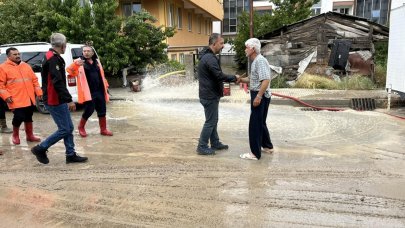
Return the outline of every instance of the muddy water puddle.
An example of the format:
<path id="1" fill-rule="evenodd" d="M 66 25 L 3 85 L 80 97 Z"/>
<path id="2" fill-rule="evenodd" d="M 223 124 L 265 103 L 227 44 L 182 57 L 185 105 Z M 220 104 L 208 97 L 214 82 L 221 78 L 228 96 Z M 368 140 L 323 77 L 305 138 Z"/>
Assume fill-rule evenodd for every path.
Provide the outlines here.
<path id="1" fill-rule="evenodd" d="M 154 101 L 145 98 L 141 100 L 115 101 L 108 105 L 108 126 L 114 133 L 114 137 L 104 137 L 99 135 L 97 119 L 94 115 L 86 126 L 89 136 L 81 139 L 75 131 L 75 141 L 78 152 L 90 157 L 87 164 L 69 165 L 64 164 L 64 147 L 61 142 L 51 148 L 48 155 L 50 159 L 49 165 L 39 165 L 29 151 L 34 144 L 26 142 L 22 131 L 21 146 L 10 145 L 9 135 L 0 135 L 1 148 L 6 152 L 0 158 L 0 221 L 0 227 L 139 227 L 175 226 L 186 227 L 267 227 L 271 226 L 288 227 L 294 226 L 303 227 L 335 226 L 354 227 L 405 227 L 405 193 L 397 189 L 405 187 L 404 150 L 402 143 L 405 139 L 404 124 L 379 114 L 351 112 L 303 112 L 296 108 L 281 106 L 271 106 L 268 123 L 276 151 L 271 155 L 265 154 L 260 161 L 242 161 L 238 155 L 249 150 L 247 129 L 249 118 L 249 106 L 244 103 L 221 103 L 218 129 L 222 141 L 230 145 L 230 149 L 209 157 L 199 156 L 194 152 L 204 119 L 202 106 L 198 102 Z M 35 132 L 43 138 L 56 129 L 49 116 L 35 113 L 34 121 L 41 124 L 35 127 Z M 73 115 L 74 122 L 78 123 L 81 113 L 76 111 Z"/>

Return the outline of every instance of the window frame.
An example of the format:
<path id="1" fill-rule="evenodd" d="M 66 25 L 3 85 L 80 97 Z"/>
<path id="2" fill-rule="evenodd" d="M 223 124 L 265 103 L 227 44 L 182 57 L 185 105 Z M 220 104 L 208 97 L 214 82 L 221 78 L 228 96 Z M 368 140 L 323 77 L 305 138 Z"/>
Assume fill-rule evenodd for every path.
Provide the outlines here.
<path id="1" fill-rule="evenodd" d="M 192 32 L 192 26 L 193 16 L 191 12 L 188 12 L 188 31 L 191 32 Z"/>
<path id="2" fill-rule="evenodd" d="M 182 24 L 183 20 L 183 14 L 182 9 L 183 8 L 179 7 L 177 9 L 177 27 L 178 29 L 182 29 L 183 23 Z"/>

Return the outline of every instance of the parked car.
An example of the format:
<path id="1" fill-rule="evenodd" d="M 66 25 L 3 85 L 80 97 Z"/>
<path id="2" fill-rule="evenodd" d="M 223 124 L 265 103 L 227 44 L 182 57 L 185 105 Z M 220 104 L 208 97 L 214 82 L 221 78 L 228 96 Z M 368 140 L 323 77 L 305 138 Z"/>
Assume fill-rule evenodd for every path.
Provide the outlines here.
<path id="1" fill-rule="evenodd" d="M 20 43 L 8 44 L 0 45 L 0 63 L 3 63 L 7 59 L 6 52 L 7 48 L 14 47 L 18 49 L 21 55 L 22 60 L 30 65 L 37 76 L 40 84 L 42 86 L 41 72 L 42 68 L 42 62 L 44 58 L 47 51 L 51 48 L 51 44 L 44 42 L 31 42 L 29 43 Z M 66 63 L 66 67 L 70 65 L 74 60 L 82 55 L 82 47 L 85 45 L 79 44 L 69 44 L 68 42 L 65 53 L 61 55 Z M 78 97 L 77 93 L 76 78 L 74 77 L 70 77 L 66 72 L 67 88 L 72 97 L 74 102 L 77 102 Z M 48 113 L 42 101 L 37 98 L 36 104 L 38 111 L 42 113 Z"/>

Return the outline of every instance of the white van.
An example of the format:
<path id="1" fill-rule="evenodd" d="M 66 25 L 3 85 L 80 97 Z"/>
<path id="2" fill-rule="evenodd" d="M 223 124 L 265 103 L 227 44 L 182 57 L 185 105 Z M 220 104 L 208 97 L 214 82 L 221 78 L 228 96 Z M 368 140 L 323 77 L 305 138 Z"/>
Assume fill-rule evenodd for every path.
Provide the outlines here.
<path id="1" fill-rule="evenodd" d="M 30 43 L 20 43 L 0 45 L 0 64 L 4 62 L 7 58 L 6 54 L 6 50 L 11 47 L 17 48 L 20 52 L 22 61 L 26 62 L 30 65 L 37 76 L 40 84 L 42 86 L 41 72 L 42 66 L 42 62 L 44 58 L 47 51 L 51 48 L 51 44 L 44 42 L 32 42 Z M 67 68 L 73 61 L 73 60 L 82 56 L 82 47 L 85 45 L 79 44 L 69 44 L 68 42 L 66 49 L 65 54 L 61 55 L 65 62 Z M 67 87 L 69 92 L 72 96 L 74 102 L 78 102 L 77 88 L 75 78 L 70 78 L 68 83 L 68 75 L 66 72 L 67 78 Z M 36 105 L 39 112 L 44 113 L 48 113 L 42 101 L 37 100 L 37 104 Z"/>

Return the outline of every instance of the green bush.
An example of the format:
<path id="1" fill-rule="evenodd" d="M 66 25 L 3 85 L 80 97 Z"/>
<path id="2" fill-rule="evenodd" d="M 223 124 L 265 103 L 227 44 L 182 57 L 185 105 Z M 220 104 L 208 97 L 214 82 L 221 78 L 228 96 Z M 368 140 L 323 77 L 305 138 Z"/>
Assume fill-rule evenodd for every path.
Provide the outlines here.
<path id="1" fill-rule="evenodd" d="M 386 68 L 387 64 L 388 54 L 388 42 L 386 41 L 383 41 L 375 43 L 375 61 L 376 65 L 379 65 L 385 68 Z"/>
<path id="2" fill-rule="evenodd" d="M 185 70 L 185 65 L 175 60 L 169 60 L 167 63 L 168 66 L 171 70 L 176 71 Z"/>
<path id="3" fill-rule="evenodd" d="M 339 89 L 358 90 L 371 90 L 376 88 L 376 87 L 370 78 L 369 78 L 365 76 L 357 75 L 352 75 L 354 76 L 345 77 L 339 84 Z"/>
<path id="4" fill-rule="evenodd" d="M 271 80 L 271 82 L 270 87 L 273 88 L 287 88 L 290 86 L 285 82 L 287 82 L 285 77 L 279 76 Z"/>
<path id="5" fill-rule="evenodd" d="M 375 67 L 375 79 L 376 87 L 379 88 L 385 88 L 386 82 L 386 78 L 387 70 L 386 66 L 384 66 L 377 64 Z"/>
<path id="6" fill-rule="evenodd" d="M 296 82 L 293 87 L 295 88 L 299 88 L 318 89 L 330 89 L 330 90 L 334 89 L 338 89 L 338 82 L 335 81 L 326 77 L 308 74 L 304 73 Z"/>
<path id="7" fill-rule="evenodd" d="M 343 78 L 340 82 L 327 78 L 327 77 L 308 74 L 304 73 L 297 81 L 293 87 L 296 88 L 320 89 L 325 89 L 332 90 L 336 89 L 351 90 L 371 90 L 376 88 L 376 87 L 370 78 L 364 76 L 356 75 L 351 76 Z"/>

